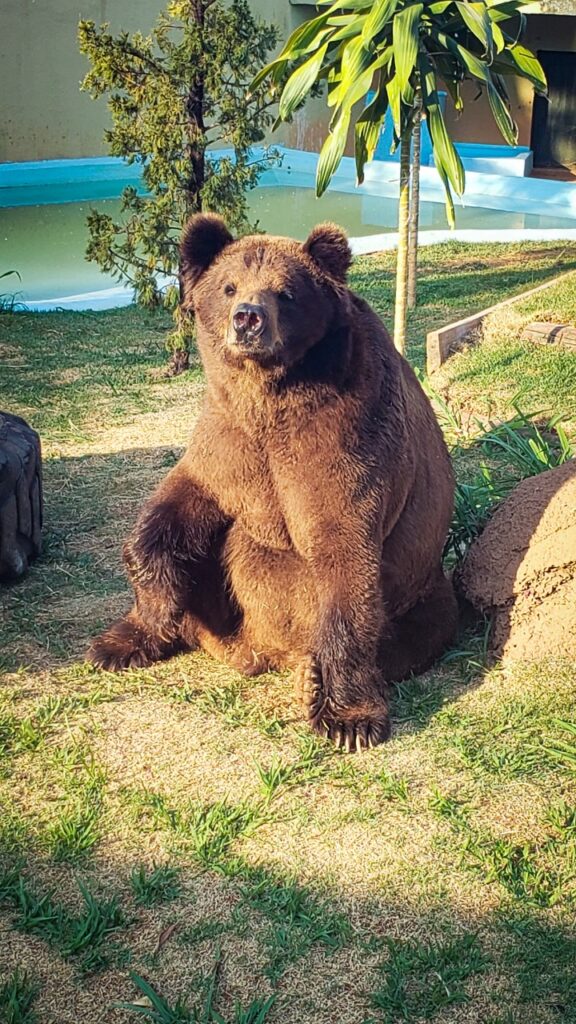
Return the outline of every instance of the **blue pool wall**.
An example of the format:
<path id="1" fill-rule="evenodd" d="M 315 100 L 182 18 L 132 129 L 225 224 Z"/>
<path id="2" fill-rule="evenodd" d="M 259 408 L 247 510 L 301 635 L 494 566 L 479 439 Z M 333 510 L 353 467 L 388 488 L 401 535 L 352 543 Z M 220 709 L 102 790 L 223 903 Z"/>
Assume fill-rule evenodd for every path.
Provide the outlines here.
<path id="1" fill-rule="evenodd" d="M 456 143 L 456 148 L 462 160 L 465 170 L 522 177 L 530 174 L 533 168 L 533 154 L 529 147 L 514 147 L 507 145 L 495 145 L 479 143 Z M 399 148 L 394 149 L 394 127 L 390 108 L 385 115 L 374 157 L 376 161 L 399 162 L 400 156 Z M 424 166 L 434 166 L 434 159 L 432 143 L 426 119 L 423 119 L 421 129 L 421 144 L 420 163 Z M 447 94 L 441 91 L 438 95 L 443 112 L 445 110 Z M 368 101 L 373 97 L 374 93 L 368 93 Z"/>
<path id="2" fill-rule="evenodd" d="M 552 216 L 574 221 L 574 228 L 485 230 L 469 229 L 422 231 L 418 239 L 422 245 L 450 240 L 482 242 L 540 241 L 558 239 L 576 242 L 576 185 L 569 182 L 522 177 L 513 162 L 519 155 L 509 147 L 473 146 L 463 158 L 467 167 L 465 198 L 455 201 L 463 206 Z M 70 202 L 119 197 L 125 187 L 132 186 L 143 192 L 141 164 L 127 164 L 119 158 L 101 157 L 97 158 L 0 164 L 0 207 Z M 334 176 L 330 188 L 332 192 L 358 193 L 370 203 L 372 224 L 379 197 L 397 198 L 399 166 L 392 160 L 375 160 L 366 166 L 364 184 L 356 186 L 354 159 L 345 156 Z M 313 188 L 318 153 L 278 147 L 282 154 L 282 163 L 265 171 L 259 182 L 260 187 Z M 132 300 L 131 289 L 119 285 L 88 293 L 28 302 L 26 308 L 41 310 L 58 308 L 97 309 L 129 304 Z M 388 232 L 350 239 L 352 250 L 357 254 L 375 252 L 396 247 L 397 234 Z M 434 165 L 421 167 L 421 202 L 444 202 L 443 185 Z M 222 150 L 213 155 L 232 156 L 232 151 Z M 488 161 L 489 168 L 481 167 L 473 161 Z M 263 155 L 263 150 L 255 150 L 255 158 Z M 322 209 L 319 203 L 318 220 L 322 220 Z"/>
<path id="3" fill-rule="evenodd" d="M 143 192 L 141 164 L 128 165 L 120 158 L 103 157 L 91 159 L 78 159 L 0 164 L 0 206 L 36 205 L 119 197 L 126 186 L 132 186 Z M 466 191 L 460 205 L 527 213 L 543 213 L 576 220 L 576 188 L 572 183 L 554 180 L 520 177 L 509 168 L 519 154 L 511 147 L 463 145 L 459 149 L 472 154 L 463 161 L 487 161 L 500 172 L 479 169 L 469 163 L 466 176 Z M 365 181 L 361 187 L 356 185 L 354 159 L 345 156 L 332 180 L 330 190 L 393 197 L 398 193 L 398 163 L 392 160 L 374 160 L 366 166 Z M 313 187 L 318 153 L 278 147 L 282 155 L 282 164 L 265 171 L 259 182 L 260 187 Z M 421 168 L 421 197 L 423 201 L 443 202 L 443 186 L 434 165 Z M 233 151 L 223 150 L 216 155 L 231 156 Z M 255 150 L 255 158 L 263 155 L 263 150 Z"/>

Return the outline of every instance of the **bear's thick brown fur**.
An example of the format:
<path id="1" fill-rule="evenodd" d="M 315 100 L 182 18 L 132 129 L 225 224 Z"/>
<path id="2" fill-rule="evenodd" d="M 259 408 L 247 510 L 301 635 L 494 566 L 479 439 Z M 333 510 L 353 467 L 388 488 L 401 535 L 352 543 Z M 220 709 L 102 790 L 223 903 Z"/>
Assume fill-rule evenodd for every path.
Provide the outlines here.
<path id="1" fill-rule="evenodd" d="M 90 654 L 96 664 L 111 670 L 144 665 L 197 645 L 249 675 L 272 668 L 293 668 L 305 713 L 313 729 L 351 750 L 376 744 L 388 736 L 387 683 L 427 667 L 449 643 L 456 625 L 456 606 L 451 586 L 442 573 L 441 558 L 452 509 L 453 481 L 449 457 L 433 411 L 408 363 L 396 352 L 378 316 L 345 286 L 351 255 L 345 235 L 334 225 L 317 226 L 304 244 L 285 238 L 254 236 L 233 240 L 222 220 L 210 214 L 193 217 L 182 240 L 182 305 L 195 310 L 199 346 L 207 378 L 207 394 L 187 452 L 147 503 L 125 548 L 125 561 L 136 596 L 134 608 L 93 643 Z"/>

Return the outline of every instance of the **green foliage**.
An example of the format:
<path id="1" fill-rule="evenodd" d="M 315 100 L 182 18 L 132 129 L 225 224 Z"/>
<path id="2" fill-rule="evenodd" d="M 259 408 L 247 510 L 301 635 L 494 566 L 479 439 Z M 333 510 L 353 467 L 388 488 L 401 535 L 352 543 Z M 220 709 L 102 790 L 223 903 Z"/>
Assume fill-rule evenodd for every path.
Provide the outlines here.
<path id="1" fill-rule="evenodd" d="M 180 893 L 180 870 L 165 864 L 153 866 L 149 872 L 144 865 L 133 868 L 130 878 L 132 889 L 136 903 L 143 906 L 150 906 L 176 899 Z"/>
<path id="2" fill-rule="evenodd" d="M 266 871 L 255 870 L 240 891 L 247 906 L 261 913 L 270 923 L 264 940 L 270 957 L 265 973 L 275 984 L 290 964 L 309 954 L 312 947 L 318 944 L 332 951 L 341 948 L 349 942 L 352 936 L 352 930 L 349 919 L 344 911 L 334 910 L 329 901 L 322 899 L 292 880 L 273 879 Z"/>
<path id="3" fill-rule="evenodd" d="M 549 829 L 547 836 L 538 840 L 528 839 L 520 841 L 491 835 L 486 829 L 473 823 L 470 816 L 470 807 L 460 799 L 433 791 L 428 804 L 433 813 L 447 823 L 458 841 L 462 865 L 477 874 L 488 884 L 497 883 L 519 904 L 549 908 L 562 902 L 573 902 L 575 898 L 574 885 L 574 873 L 576 810 L 565 802 L 549 806 L 545 821 Z"/>
<path id="4" fill-rule="evenodd" d="M 0 985 L 0 1019 L 6 1024 L 34 1024 L 38 1019 L 33 1009 L 33 1005 L 38 991 L 37 986 L 33 984 L 25 971 L 21 971 L 17 968 L 4 983 Z"/>
<path id="5" fill-rule="evenodd" d="M 396 1024 L 398 1020 L 432 1019 L 444 1008 L 459 1005 L 468 1001 L 465 983 L 474 975 L 485 970 L 487 966 L 487 959 L 480 946 L 477 937 L 472 934 L 466 934 L 436 943 L 388 940 L 389 959 L 383 964 L 384 984 L 372 997 L 373 1004 L 382 1014 L 382 1020 L 388 1024 Z"/>
<path id="6" fill-rule="evenodd" d="M 42 845 L 55 861 L 75 863 L 87 857 L 100 839 L 106 775 L 95 762 L 91 751 L 82 744 L 73 743 L 62 747 L 55 748 L 51 757 L 52 766 L 59 772 L 61 785 L 64 790 L 56 816 L 48 825 L 41 839 Z"/>
<path id="7" fill-rule="evenodd" d="M 456 485 L 454 512 L 445 552 L 449 560 L 461 561 L 475 537 L 482 531 L 496 504 L 505 498 L 521 480 L 561 465 L 574 456 L 574 450 L 561 424 L 562 415 L 555 416 L 540 427 L 536 420 L 538 413 L 525 414 L 513 400 L 514 417 L 478 435 L 473 442 L 492 463 L 498 462 L 498 469 L 482 460 L 473 478 L 467 481 L 458 481 Z M 446 423 L 448 407 L 444 404 L 442 418 Z M 432 389 L 427 387 L 428 394 L 435 399 Z"/>
<path id="8" fill-rule="evenodd" d="M 16 296 L 14 293 L 0 293 L 0 312 L 10 311 L 14 311 L 18 304 Z M 15 270 L 9 270 L 0 274 L 0 280 L 7 277 L 14 276 L 18 277 L 19 282 L 21 279 L 20 274 Z"/>
<path id="9" fill-rule="evenodd" d="M 95 98 L 107 96 L 113 127 L 105 132 L 110 154 L 142 165 L 144 194 L 132 186 L 124 189 L 121 221 L 93 209 L 88 218 L 90 238 L 86 256 L 107 272 L 132 285 L 138 302 L 146 306 L 162 305 L 175 310 L 179 292 L 171 280 L 178 266 L 178 240 L 187 217 L 203 208 L 221 213 L 232 228 L 245 229 L 248 225 L 245 192 L 255 186 L 262 171 L 278 158 L 273 151 L 256 161 L 250 147 L 261 142 L 272 121 L 270 101 L 259 95 L 246 99 L 247 85 L 276 42 L 276 28 L 255 20 L 246 0 L 197 0 L 171 0 L 148 37 L 140 33 L 111 36 L 107 24 L 98 29 L 92 21 L 79 22 L 79 45 L 92 65 L 81 86 Z M 188 328 L 180 320 L 174 345 L 182 348 Z M 232 147 L 235 159 L 220 155 L 209 147 Z"/>
<path id="10" fill-rule="evenodd" d="M 11 906 L 15 913 L 13 925 L 19 931 L 37 936 L 56 949 L 64 959 L 76 962 L 83 972 L 102 968 L 110 962 L 112 954 L 118 951 L 110 942 L 111 936 L 125 925 L 125 917 L 114 894 L 107 899 L 98 899 L 82 883 L 78 882 L 83 904 L 78 914 L 72 914 L 64 904 L 57 903 L 50 892 L 39 893 L 28 881 L 17 866 L 0 871 L 0 904 Z"/>
<path id="11" fill-rule="evenodd" d="M 253 834 L 258 828 L 269 820 L 268 812 L 260 802 L 252 804 L 245 801 L 236 805 L 224 799 L 206 805 L 188 801 L 180 806 L 171 806 L 162 794 L 144 790 L 129 791 L 125 792 L 125 803 L 138 827 L 147 831 L 165 831 L 172 835 L 175 848 L 191 856 L 206 869 L 234 874 L 236 866 L 232 853 L 232 848 L 236 840 Z"/>
<path id="12" fill-rule="evenodd" d="M 559 739 L 552 745 L 547 748 L 547 752 L 550 758 L 555 762 L 566 767 L 569 770 L 576 773 L 576 723 L 560 720 L 555 720 L 555 724 L 565 733 L 574 740 L 563 739 Z"/>
<path id="13" fill-rule="evenodd" d="M 281 787 L 288 788 L 306 784 L 324 775 L 328 771 L 331 752 L 329 747 L 321 742 L 313 735 L 306 734 L 301 738 L 299 756 L 295 761 L 286 762 L 275 756 L 268 767 L 256 763 L 256 769 L 260 784 L 260 790 L 267 804 L 275 796 Z"/>
<path id="14" fill-rule="evenodd" d="M 282 735 L 284 724 L 283 720 L 276 715 L 272 716 L 267 715 L 263 712 L 259 702 L 247 700 L 244 696 L 244 689 L 241 683 L 234 683 L 224 686 L 205 687 L 196 698 L 196 705 L 200 710 L 210 714 L 216 714 L 228 725 L 232 728 L 236 728 L 244 726 L 255 728 L 264 735 L 271 738 L 277 738 Z M 191 699 L 185 694 L 185 699 Z"/>
<path id="15" fill-rule="evenodd" d="M 143 978 L 134 972 L 130 974 L 131 979 L 143 998 L 137 1003 L 120 1003 L 115 1005 L 121 1008 L 131 1010 L 143 1019 L 161 1024 L 264 1024 L 275 1001 L 275 997 L 254 1000 L 245 1010 L 238 1002 L 235 1006 L 233 1018 L 226 1020 L 216 1011 L 214 1004 L 217 989 L 219 963 L 208 978 L 200 978 L 198 995 L 193 1005 L 187 1001 L 179 998 L 173 1006 L 163 997 Z"/>
<path id="16" fill-rule="evenodd" d="M 552 1009 L 553 1015 L 548 1019 L 573 1024 L 576 1019 L 576 974 L 573 969 L 576 958 L 576 938 L 571 927 L 564 929 L 554 920 L 544 916 L 540 919 L 526 915 L 517 918 L 503 919 L 501 925 L 503 934 L 509 938 L 509 945 L 504 954 L 504 963 L 515 970 L 520 1002 L 525 1006 L 515 1021 L 524 1021 L 532 1015 L 536 1005 Z"/>
<path id="17" fill-rule="evenodd" d="M 410 136 L 420 101 L 429 127 L 437 169 L 445 186 L 449 224 L 454 225 L 452 190 L 461 196 L 465 183 L 464 167 L 447 130 L 439 98 L 440 87 L 447 89 L 457 110 L 463 109 L 461 86 L 468 79 L 486 93 L 495 122 L 507 143 L 515 144 L 517 137 L 504 80 L 510 74 L 526 78 L 539 93 L 547 90 L 544 73 L 536 57 L 518 42 L 525 23 L 521 0 L 462 2 L 458 0 L 353 0 L 319 0 L 318 7 L 328 9 L 296 28 L 278 56 L 257 74 L 252 84 L 253 91 L 268 78 L 272 95 L 280 91 L 279 120 L 287 120 L 318 82 L 327 82 L 327 104 L 334 112 L 318 164 L 316 186 L 318 196 L 324 192 L 343 155 L 350 123 L 355 120 L 355 151 L 358 180 L 362 183 L 365 163 L 372 159 L 378 140 L 379 128 L 389 107 L 394 125 L 394 147 Z M 356 117 L 353 107 L 372 89 L 376 93 Z"/>
<path id="18" fill-rule="evenodd" d="M 398 1020 L 432 1019 L 443 1010 L 469 1001 L 464 982 L 487 969 L 488 962 L 476 936 L 468 934 L 440 942 L 406 942 L 390 939 L 387 943 L 389 957 L 383 967 L 384 983 L 372 996 L 373 1005 L 380 1011 L 386 1024 L 396 1024 Z"/>

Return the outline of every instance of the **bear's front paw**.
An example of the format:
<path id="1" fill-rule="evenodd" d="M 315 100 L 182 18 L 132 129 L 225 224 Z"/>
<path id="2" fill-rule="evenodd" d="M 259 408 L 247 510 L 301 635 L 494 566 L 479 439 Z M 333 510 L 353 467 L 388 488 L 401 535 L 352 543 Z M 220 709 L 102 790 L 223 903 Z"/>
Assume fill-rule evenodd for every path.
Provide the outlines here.
<path id="1" fill-rule="evenodd" d="M 390 722 L 388 710 L 385 702 L 368 700 L 351 706 L 339 705 L 325 689 L 321 669 L 316 659 L 310 658 L 295 671 L 295 685 L 296 695 L 302 706 L 307 720 L 314 732 L 333 741 L 337 747 L 343 748 L 348 752 L 357 752 L 374 747 L 386 741 L 390 735 Z"/>
<path id="2" fill-rule="evenodd" d="M 163 653 L 160 648 L 160 644 L 135 623 L 127 619 L 121 619 L 93 641 L 87 653 L 87 657 L 96 667 L 110 671 L 120 671 L 133 668 L 144 668 L 159 660 Z"/>

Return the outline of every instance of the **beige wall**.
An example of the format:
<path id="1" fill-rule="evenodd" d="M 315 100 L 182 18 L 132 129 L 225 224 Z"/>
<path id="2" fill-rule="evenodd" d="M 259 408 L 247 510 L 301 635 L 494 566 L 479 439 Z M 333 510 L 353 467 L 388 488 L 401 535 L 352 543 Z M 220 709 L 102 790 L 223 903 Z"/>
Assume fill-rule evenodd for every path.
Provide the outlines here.
<path id="1" fill-rule="evenodd" d="M 92 100 L 88 94 L 80 92 L 79 85 L 88 67 L 86 59 L 77 51 L 77 25 L 80 18 L 91 19 L 98 24 L 109 21 L 113 32 L 122 29 L 148 31 L 165 4 L 163 0 L 0 0 L 0 161 L 14 161 L 102 155 L 107 153 L 102 133 L 108 122 L 105 99 Z M 315 9 L 309 5 L 292 6 L 288 0 L 253 0 L 253 7 L 260 15 L 278 25 L 283 38 Z M 312 149 L 321 138 L 312 106 L 282 133 L 282 141 Z"/>
<path id="2" fill-rule="evenodd" d="M 102 134 L 108 119 L 105 99 L 93 100 L 78 87 L 88 66 L 86 60 L 78 51 L 76 35 L 78 19 L 88 18 L 100 23 L 109 21 L 114 32 L 121 29 L 149 31 L 165 0 L 0 0 L 0 161 L 30 160 L 101 155 L 107 153 Z M 326 109 L 323 99 L 308 103 L 295 117 L 293 124 L 280 129 L 273 138 L 301 149 L 318 150 L 325 135 Z M 544 15 L 530 17 L 526 43 L 533 49 L 576 49 L 576 17 Z M 484 98 L 474 101 L 476 89 L 468 88 L 465 113 L 458 119 L 451 115 L 455 136 L 461 140 L 502 142 Z M 314 6 L 306 4 L 292 4 L 287 0 L 252 0 L 253 9 L 277 25 L 283 39 L 301 20 L 314 14 Z M 529 145 L 532 113 L 532 89 L 527 83 L 511 80 L 511 90 L 514 115 L 520 130 L 519 144 Z"/>
<path id="3" fill-rule="evenodd" d="M 448 112 L 448 119 L 454 127 L 454 136 L 461 141 L 503 144 L 504 141 L 497 128 L 485 97 L 475 100 L 478 91 L 475 86 L 469 84 L 463 92 L 465 108 L 459 119 L 453 110 Z M 522 42 L 535 53 L 541 50 L 576 51 L 576 17 L 547 15 L 530 15 L 528 19 L 526 32 Z M 508 82 L 513 116 L 519 128 L 518 145 L 530 146 L 533 101 L 534 95 L 532 87 L 527 81 L 512 77 Z"/>

